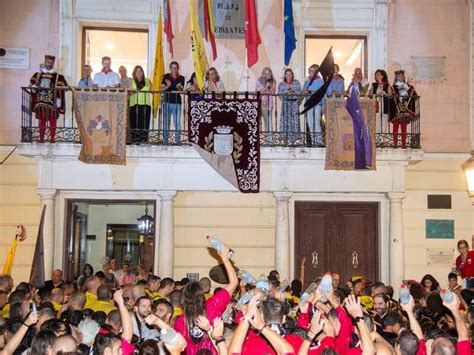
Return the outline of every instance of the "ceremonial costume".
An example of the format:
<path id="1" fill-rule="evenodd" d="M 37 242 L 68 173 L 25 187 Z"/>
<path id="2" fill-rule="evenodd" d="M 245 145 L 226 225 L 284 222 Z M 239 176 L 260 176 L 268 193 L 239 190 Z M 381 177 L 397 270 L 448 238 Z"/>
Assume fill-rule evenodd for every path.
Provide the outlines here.
<path id="1" fill-rule="evenodd" d="M 30 80 L 30 85 L 32 88 L 31 105 L 36 117 L 39 121 L 39 142 L 44 142 L 44 137 L 46 130 L 46 122 L 49 121 L 50 135 L 50 139 L 51 143 L 55 143 L 56 121 L 60 114 L 65 113 L 65 94 L 64 90 L 55 90 L 59 87 L 67 87 L 68 85 L 63 75 L 56 72 L 53 67 L 49 68 L 42 64 L 40 67 L 40 71 L 35 73 Z M 54 62 L 55 56 L 46 55 L 45 60 Z"/>
<path id="2" fill-rule="evenodd" d="M 408 124 L 415 119 L 415 99 L 412 97 L 417 96 L 417 94 L 414 87 L 406 82 L 405 79 L 402 81 L 396 80 L 393 85 L 394 94 L 397 95 L 393 98 L 394 106 L 390 111 L 390 120 L 393 125 L 393 133 L 394 147 L 398 147 L 398 131 L 401 126 L 402 149 L 406 147 L 407 129 Z M 394 75 L 403 74 L 404 79 L 404 70 L 396 71 Z"/>

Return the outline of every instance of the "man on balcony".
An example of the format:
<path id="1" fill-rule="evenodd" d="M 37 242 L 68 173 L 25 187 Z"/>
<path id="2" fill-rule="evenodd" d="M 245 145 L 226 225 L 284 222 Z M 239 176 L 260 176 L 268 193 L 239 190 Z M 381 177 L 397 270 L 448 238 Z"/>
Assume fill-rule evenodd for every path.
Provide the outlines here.
<path id="1" fill-rule="evenodd" d="M 121 83 L 120 78 L 118 74 L 112 71 L 111 66 L 111 58 L 107 56 L 102 58 L 102 66 L 103 66 L 102 70 L 94 75 L 93 84 L 94 87 L 103 88 L 111 88 L 120 87 Z"/>
<path id="2" fill-rule="evenodd" d="M 49 55 L 45 55 L 45 59 L 44 63 L 40 65 L 40 71 L 35 73 L 30 80 L 30 86 L 32 87 L 31 96 L 31 106 L 35 113 L 36 117 L 39 121 L 39 142 L 43 143 L 46 130 L 46 122 L 49 121 L 50 142 L 55 143 L 56 121 L 60 114 L 63 114 L 65 110 L 65 99 L 64 90 L 57 90 L 58 87 L 67 87 L 68 85 L 64 76 L 56 72 L 54 68 L 55 56 Z"/>

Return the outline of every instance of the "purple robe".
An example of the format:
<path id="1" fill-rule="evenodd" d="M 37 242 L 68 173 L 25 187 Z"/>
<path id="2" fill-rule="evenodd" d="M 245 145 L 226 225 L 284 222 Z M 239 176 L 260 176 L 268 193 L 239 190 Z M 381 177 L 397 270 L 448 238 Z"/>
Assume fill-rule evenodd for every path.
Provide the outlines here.
<path id="1" fill-rule="evenodd" d="M 354 135 L 355 159 L 355 169 L 370 169 L 372 165 L 372 144 L 367 125 L 364 119 L 362 109 L 357 94 L 351 88 L 347 101 L 347 105 L 346 107 L 352 118 L 353 123 Z"/>

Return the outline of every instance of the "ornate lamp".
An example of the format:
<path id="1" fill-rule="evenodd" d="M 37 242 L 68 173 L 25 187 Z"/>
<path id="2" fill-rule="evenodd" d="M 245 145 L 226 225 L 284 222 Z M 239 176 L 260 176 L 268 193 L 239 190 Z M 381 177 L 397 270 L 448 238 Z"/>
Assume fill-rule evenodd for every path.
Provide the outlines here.
<path id="1" fill-rule="evenodd" d="M 474 197 L 474 150 L 472 151 L 471 152 L 471 156 L 462 166 L 466 179 L 469 196 L 470 198 Z"/>
<path id="2" fill-rule="evenodd" d="M 139 222 L 139 229 L 141 233 L 145 236 L 153 235 L 154 218 L 149 215 L 148 214 L 148 209 L 147 204 L 146 202 L 145 213 L 145 214 L 138 218 L 137 219 Z"/>

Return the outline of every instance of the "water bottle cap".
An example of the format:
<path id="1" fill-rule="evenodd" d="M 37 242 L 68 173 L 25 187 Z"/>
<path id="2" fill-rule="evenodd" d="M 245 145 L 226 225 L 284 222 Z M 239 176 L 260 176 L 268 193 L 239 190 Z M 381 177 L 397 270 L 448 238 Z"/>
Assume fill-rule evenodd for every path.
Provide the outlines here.
<path id="1" fill-rule="evenodd" d="M 442 288 L 441 291 L 442 294 L 444 294 L 448 291 L 444 288 Z"/>

